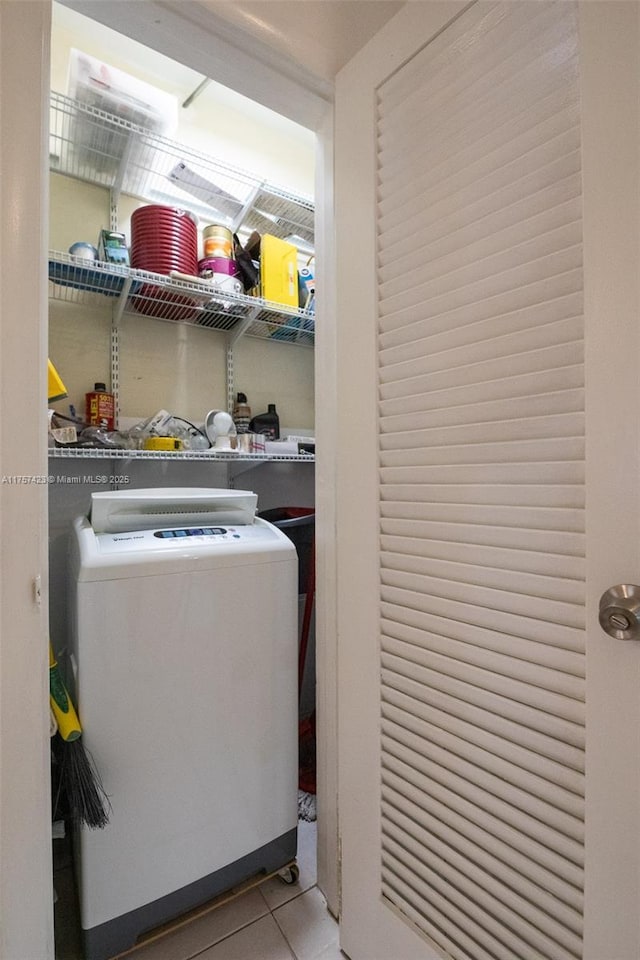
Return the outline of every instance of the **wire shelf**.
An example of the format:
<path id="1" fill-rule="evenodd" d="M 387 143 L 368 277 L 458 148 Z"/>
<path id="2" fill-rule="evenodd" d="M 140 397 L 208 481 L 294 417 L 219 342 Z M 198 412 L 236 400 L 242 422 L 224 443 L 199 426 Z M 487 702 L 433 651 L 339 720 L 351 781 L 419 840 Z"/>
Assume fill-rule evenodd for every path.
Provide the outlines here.
<path id="1" fill-rule="evenodd" d="M 122 313 L 148 316 L 160 320 L 186 323 L 245 336 L 312 347 L 314 342 L 314 316 L 306 311 L 267 301 L 261 298 L 219 291 L 211 280 L 179 280 L 163 275 L 124 266 L 89 260 L 58 251 L 49 251 L 49 295 L 51 299 L 89 306 L 104 304 L 116 305 Z"/>
<path id="2" fill-rule="evenodd" d="M 132 460 L 221 461 L 226 461 L 238 464 L 280 461 L 307 462 L 312 463 L 316 460 L 314 454 L 254 454 L 234 452 L 225 452 L 210 450 L 156 451 L 129 449 L 78 447 L 53 447 L 48 450 L 49 457 L 56 459 L 78 459 L 87 460 L 103 459 Z"/>
<path id="3" fill-rule="evenodd" d="M 218 222 L 247 233 L 254 230 L 284 238 L 297 237 L 312 250 L 314 241 L 314 206 L 311 200 L 265 182 L 251 174 L 154 133 L 134 121 L 140 117 L 115 116 L 88 103 L 83 103 L 54 92 L 50 101 L 50 170 L 107 188 L 117 193 L 124 192 L 151 202 L 176 205 L 190 210 L 206 222 Z"/>

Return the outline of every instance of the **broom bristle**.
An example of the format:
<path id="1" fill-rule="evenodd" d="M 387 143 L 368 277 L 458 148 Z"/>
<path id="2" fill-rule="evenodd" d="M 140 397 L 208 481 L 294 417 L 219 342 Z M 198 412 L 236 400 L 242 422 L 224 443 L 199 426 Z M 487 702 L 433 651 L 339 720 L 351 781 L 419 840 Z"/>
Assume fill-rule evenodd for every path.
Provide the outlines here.
<path id="1" fill-rule="evenodd" d="M 73 818 L 93 829 L 102 829 L 108 824 L 111 805 L 91 755 L 80 738 L 70 742 L 63 741 L 61 774 Z"/>

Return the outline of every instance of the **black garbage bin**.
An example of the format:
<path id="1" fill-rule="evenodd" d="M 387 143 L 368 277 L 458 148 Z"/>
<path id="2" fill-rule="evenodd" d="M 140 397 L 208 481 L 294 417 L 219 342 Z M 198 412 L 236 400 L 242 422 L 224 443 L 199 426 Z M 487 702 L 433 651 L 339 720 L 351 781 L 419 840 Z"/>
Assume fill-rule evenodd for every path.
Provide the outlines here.
<path id="1" fill-rule="evenodd" d="M 307 652 L 310 635 L 313 629 L 315 590 L 315 510 L 311 507 L 281 507 L 260 511 L 258 515 L 280 529 L 295 545 L 298 558 L 298 592 L 300 602 L 304 601 L 304 609 L 299 630 L 299 695 L 302 702 L 302 689 L 307 663 Z M 315 671 L 312 679 L 315 686 Z"/>
<path id="2" fill-rule="evenodd" d="M 303 607 L 299 636 L 298 690 L 299 698 L 299 789 L 307 793 L 316 793 L 315 709 L 315 689 L 314 638 L 315 558 L 315 509 L 307 507 L 280 507 L 259 512 L 258 516 L 272 523 L 286 534 L 296 547 L 299 564 L 299 600 Z"/>
<path id="3" fill-rule="evenodd" d="M 263 518 L 282 530 L 295 545 L 298 557 L 299 572 L 298 579 L 298 594 L 307 594 L 310 583 L 315 535 L 315 510 L 311 507 L 279 507 L 258 512 L 258 517 Z"/>

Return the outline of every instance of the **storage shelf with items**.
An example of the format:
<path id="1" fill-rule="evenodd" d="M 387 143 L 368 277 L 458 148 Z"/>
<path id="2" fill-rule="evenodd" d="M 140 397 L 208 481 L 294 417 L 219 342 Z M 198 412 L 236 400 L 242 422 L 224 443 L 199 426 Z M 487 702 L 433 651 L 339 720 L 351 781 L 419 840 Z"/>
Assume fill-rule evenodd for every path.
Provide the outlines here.
<path id="1" fill-rule="evenodd" d="M 221 224 L 244 244 L 256 234 L 296 248 L 299 268 L 314 254 L 314 203 L 144 126 L 144 119 L 124 106 L 111 113 L 100 96 L 78 99 L 53 92 L 50 101 L 50 172 L 82 183 L 80 190 L 103 196 L 110 231 L 119 231 L 121 210 L 124 228 L 132 208 L 131 235 L 131 262 L 108 262 L 110 254 L 101 248 L 99 260 L 89 248 L 87 258 L 52 249 L 49 254 L 49 295 L 59 311 L 67 304 L 94 310 L 90 322 L 103 324 L 94 317 L 111 318 L 109 387 L 115 399 L 116 421 L 120 420 L 120 398 L 126 393 L 124 413 L 144 409 L 132 396 L 131 385 L 143 379 L 132 365 L 131 343 L 138 343 L 149 357 L 148 345 L 157 338 L 148 329 L 157 319 L 184 326 L 217 332 L 222 340 L 208 339 L 216 365 L 221 354 L 226 359 L 222 383 L 226 388 L 226 406 L 231 413 L 235 391 L 234 354 L 248 357 L 255 363 L 251 341 L 312 348 L 314 344 L 315 314 L 312 297 L 306 310 L 299 307 L 299 284 L 289 305 L 282 302 L 277 287 L 260 289 L 245 282 L 229 286 L 219 274 L 196 276 L 204 261 L 183 270 L 134 258 L 135 221 L 143 222 L 142 204 L 150 204 L 144 211 L 170 209 L 199 223 L 205 241 L 205 224 Z M 115 451 L 53 448 L 53 457 L 110 456 L 155 459 L 233 459 L 239 455 L 208 451 Z M 168 356 L 166 352 L 154 371 L 146 368 L 147 383 L 157 380 Z M 145 236 L 155 248 L 155 226 L 150 215 L 144 226 Z M 277 455 L 241 454 L 246 462 L 276 459 Z M 173 405 L 184 403 L 177 373 Z M 312 453 L 277 459 L 313 460 Z M 94 358 L 93 367 L 104 381 L 106 372 Z M 299 354 L 295 365 L 307 370 L 309 362 Z M 270 347 L 267 369 L 278 364 Z M 168 239 L 167 248 L 181 247 L 182 240 Z M 167 329 L 158 340 L 168 344 L 172 336 Z M 107 226 L 103 219 L 95 225 L 94 235 Z M 249 341 L 240 352 L 238 341 Z"/>
<path id="2" fill-rule="evenodd" d="M 160 460 L 183 461 L 187 460 L 203 462 L 210 461 L 224 461 L 238 465 L 242 464 L 261 463 L 265 461 L 286 461 L 314 463 L 314 455 L 309 453 L 293 454 L 263 454 L 239 453 L 234 451 L 198 450 L 180 450 L 169 453 L 161 451 L 126 449 L 60 446 L 49 449 L 49 457 L 56 459 L 93 459 L 140 460 Z"/>
<path id="3" fill-rule="evenodd" d="M 117 197 L 125 193 L 151 203 L 166 203 L 186 208 L 198 216 L 226 224 L 234 231 L 266 233 L 289 240 L 303 252 L 313 253 L 314 239 L 314 205 L 310 199 L 296 195 L 193 149 L 153 133 L 141 126 L 91 105 L 54 92 L 50 102 L 50 170 L 107 188 Z"/>
<path id="4" fill-rule="evenodd" d="M 141 314 L 160 320 L 186 323 L 231 333 L 234 341 L 241 335 L 313 347 L 314 334 L 311 316 L 303 310 L 268 301 L 261 298 L 216 290 L 210 281 L 194 279 L 178 279 L 134 268 L 85 259 L 57 251 L 49 251 L 49 295 L 51 299 L 88 306 L 96 306 L 107 298 L 113 298 L 115 311 L 118 317 L 126 313 Z"/>

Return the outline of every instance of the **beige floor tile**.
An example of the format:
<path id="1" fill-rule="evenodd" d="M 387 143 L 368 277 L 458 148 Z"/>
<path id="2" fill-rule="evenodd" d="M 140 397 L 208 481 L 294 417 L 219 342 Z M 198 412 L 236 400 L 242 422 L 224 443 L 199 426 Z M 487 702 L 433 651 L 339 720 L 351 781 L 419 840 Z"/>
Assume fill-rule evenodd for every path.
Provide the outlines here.
<path id="1" fill-rule="evenodd" d="M 272 916 L 266 916 L 205 951 L 198 956 L 198 960 L 296 960 L 285 939 L 274 920 Z"/>
<path id="2" fill-rule="evenodd" d="M 325 899 L 316 886 L 275 910 L 273 916 L 298 960 L 331 960 L 332 956 L 340 957 L 338 924 L 328 912 Z"/>
<path id="3" fill-rule="evenodd" d="M 346 954 L 341 951 L 338 943 L 331 943 L 322 952 L 315 957 L 315 960 L 349 960 Z"/>
<path id="4" fill-rule="evenodd" d="M 174 932 L 166 934 L 157 940 L 139 948 L 134 955 L 136 960 L 187 960 L 251 924 L 268 913 L 268 909 L 258 889 L 253 889 L 222 905 L 200 917 L 189 922 Z"/>
<path id="5" fill-rule="evenodd" d="M 260 888 L 270 909 L 273 910 L 295 898 L 316 884 L 317 822 L 298 821 L 298 849 L 296 857 L 300 872 L 298 883 L 289 885 L 277 878 L 273 878 L 262 884 Z"/>

